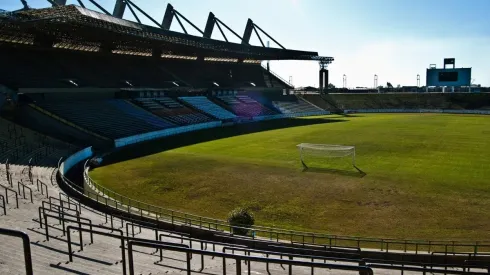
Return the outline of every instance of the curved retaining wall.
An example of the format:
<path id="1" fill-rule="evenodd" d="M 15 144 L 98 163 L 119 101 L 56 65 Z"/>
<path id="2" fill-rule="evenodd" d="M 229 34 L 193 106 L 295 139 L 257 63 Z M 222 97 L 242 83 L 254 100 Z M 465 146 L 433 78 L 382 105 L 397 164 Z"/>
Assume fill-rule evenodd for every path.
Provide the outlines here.
<path id="1" fill-rule="evenodd" d="M 92 147 L 90 146 L 79 151 L 70 156 L 64 161 L 60 164 L 59 168 L 60 174 L 64 175 L 73 167 L 82 161 L 89 158 L 93 156 L 93 154 Z"/>
<path id="2" fill-rule="evenodd" d="M 147 204 L 143 202 L 133 203 L 129 200 L 125 203 L 124 198 L 116 194 L 109 196 L 107 192 L 102 191 L 92 187 L 94 186 L 84 168 L 84 186 L 92 185 L 91 190 L 86 190 L 70 182 L 64 175 L 68 171 L 80 162 L 93 156 L 92 147 L 88 147 L 73 154 L 60 164 L 59 168 L 61 183 L 65 191 L 85 204 L 108 214 L 154 224 L 172 230 L 192 233 L 197 237 L 205 239 L 211 239 L 224 242 L 238 242 L 233 236 L 215 235 L 216 231 L 224 233 L 223 227 L 231 227 L 223 221 L 186 214 L 182 217 L 172 210 L 160 209 L 171 213 L 156 212 L 158 207 L 147 205 L 148 208 L 135 207 Z M 378 257 L 396 259 L 396 254 L 387 253 L 389 248 L 393 251 L 393 246 L 406 251 L 415 247 L 415 251 L 430 252 L 437 248 L 447 251 L 463 249 L 467 249 L 476 254 L 482 250 L 487 251 L 490 247 L 490 242 L 475 242 L 433 241 L 422 241 L 391 239 L 382 239 L 358 237 L 342 236 L 308 232 L 303 232 L 258 226 L 254 226 L 253 231 L 270 234 L 271 240 L 291 239 L 291 246 L 300 240 L 315 243 L 315 240 L 323 240 L 330 244 L 350 246 L 355 242 L 360 249 L 361 244 L 376 244 L 381 247 L 381 251 L 362 251 L 365 257 Z M 221 122 L 208 124 L 193 125 L 176 128 L 129 137 L 118 140 L 118 147 L 124 146 L 144 141 L 182 133 L 221 126 Z M 378 109 L 368 110 L 360 109 L 351 111 L 375 113 L 389 112 L 394 113 L 410 113 L 421 112 L 421 109 L 414 110 L 400 109 Z M 454 110 L 454 113 L 481 114 L 481 111 Z M 243 244 L 252 242 L 256 247 L 254 237 L 250 239 L 243 239 Z M 423 261 L 416 253 L 409 256 Z M 269 119 L 293 117 L 280 115 Z M 428 112 L 445 112 L 440 110 L 424 110 Z M 329 112 L 315 112 L 311 115 L 325 114 Z M 164 219 L 167 215 L 170 219 Z"/>

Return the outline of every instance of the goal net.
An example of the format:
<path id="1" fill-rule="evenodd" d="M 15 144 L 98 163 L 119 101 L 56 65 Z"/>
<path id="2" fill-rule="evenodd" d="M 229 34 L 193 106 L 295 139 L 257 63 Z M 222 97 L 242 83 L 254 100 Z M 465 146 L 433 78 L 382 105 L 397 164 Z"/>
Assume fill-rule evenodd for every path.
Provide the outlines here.
<path id="1" fill-rule="evenodd" d="M 355 146 L 336 145 L 324 144 L 318 144 L 302 143 L 297 145 L 300 153 L 300 159 L 303 166 L 307 167 L 306 162 L 318 164 L 326 164 L 329 166 L 328 164 L 332 164 L 332 161 L 330 160 L 326 163 L 326 159 L 337 159 L 342 159 L 341 163 L 347 164 L 355 167 Z M 337 161 L 336 167 L 339 163 Z"/>

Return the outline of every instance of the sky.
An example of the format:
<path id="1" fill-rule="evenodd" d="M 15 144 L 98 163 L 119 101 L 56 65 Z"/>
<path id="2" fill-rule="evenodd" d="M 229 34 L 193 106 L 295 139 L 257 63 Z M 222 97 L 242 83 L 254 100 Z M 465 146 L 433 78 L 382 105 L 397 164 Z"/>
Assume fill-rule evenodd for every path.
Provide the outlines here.
<path id="1" fill-rule="evenodd" d="M 418 73 L 424 86 L 425 81 L 425 72 L 431 63 L 443 67 L 443 58 L 456 58 L 456 67 L 472 67 L 473 83 L 490 87 L 490 17 L 487 12 L 490 8 L 490 0 L 303 0 L 131 0 L 157 20 L 161 22 L 168 3 L 203 30 L 210 10 L 222 21 L 242 36 L 248 17 L 288 49 L 313 51 L 322 56 L 332 56 L 336 59 L 329 67 L 329 82 L 341 88 L 343 84 L 342 77 L 346 74 L 348 87 L 373 87 L 375 73 L 378 77 L 378 85 L 385 85 L 388 81 L 394 85 L 415 86 Z M 296 86 L 318 86 L 318 63 L 313 61 L 270 61 L 270 69 L 288 81 L 292 76 L 292 83 Z M 0 9 L 13 10 L 22 7 L 20 0 L 0 0 Z M 32 8 L 41 8 L 50 6 L 46 0 L 26 0 Z M 95 0 L 111 13 L 116 0 Z M 229 41 L 239 42 L 238 38 L 225 31 Z M 183 32 L 175 20 L 170 30 Z M 259 46 L 261 42 L 252 34 L 251 44 Z M 218 30 L 214 29 L 213 38 L 223 40 Z M 124 19 L 135 20 L 127 8 Z M 191 34 L 201 35 L 187 24 L 186 28 Z M 87 0 L 82 0 L 88 8 L 98 10 Z M 150 21 L 139 15 L 142 21 L 151 25 Z M 68 4 L 77 4 L 77 0 L 68 0 Z M 275 46 L 271 40 L 271 47 Z"/>

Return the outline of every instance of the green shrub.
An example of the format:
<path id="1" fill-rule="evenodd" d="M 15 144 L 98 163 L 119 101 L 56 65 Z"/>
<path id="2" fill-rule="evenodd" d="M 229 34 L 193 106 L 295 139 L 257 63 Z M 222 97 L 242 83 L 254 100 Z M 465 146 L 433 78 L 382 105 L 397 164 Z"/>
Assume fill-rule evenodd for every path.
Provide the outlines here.
<path id="1" fill-rule="evenodd" d="M 247 234 L 249 230 L 248 228 L 252 227 L 254 224 L 254 217 L 252 213 L 246 208 L 244 208 L 238 207 L 240 208 L 236 208 L 230 212 L 227 219 L 230 225 L 233 226 L 232 231 L 233 234 L 242 235 L 247 235 Z M 243 228 L 235 228 L 237 227 L 245 227 Z"/>

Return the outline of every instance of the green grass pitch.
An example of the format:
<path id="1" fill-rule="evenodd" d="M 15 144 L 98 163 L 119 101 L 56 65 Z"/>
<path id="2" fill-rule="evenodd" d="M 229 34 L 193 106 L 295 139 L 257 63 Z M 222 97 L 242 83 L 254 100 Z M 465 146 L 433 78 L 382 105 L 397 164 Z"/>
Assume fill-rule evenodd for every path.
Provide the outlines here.
<path id="1" fill-rule="evenodd" d="M 132 198 L 168 208 L 216 218 L 224 219 L 229 211 L 238 205 L 250 207 L 256 216 L 256 224 L 332 234 L 375 237 L 444 240 L 490 240 L 490 118 L 485 116 L 429 114 L 361 114 L 351 117 L 335 116 L 301 119 L 306 122 L 315 120 L 315 124 L 264 131 L 218 139 L 187 146 L 105 166 L 92 171 L 91 176 L 102 185 Z M 325 159 L 323 163 L 317 159 L 315 168 L 303 172 L 296 144 L 313 143 L 355 145 L 357 166 L 367 174 L 363 178 L 343 160 Z M 208 135 L 209 139 L 220 137 L 234 131 L 233 127 L 186 135 L 188 140 L 200 135 Z M 261 127 L 250 124 L 239 127 Z M 263 122 L 265 126 L 278 122 Z"/>

